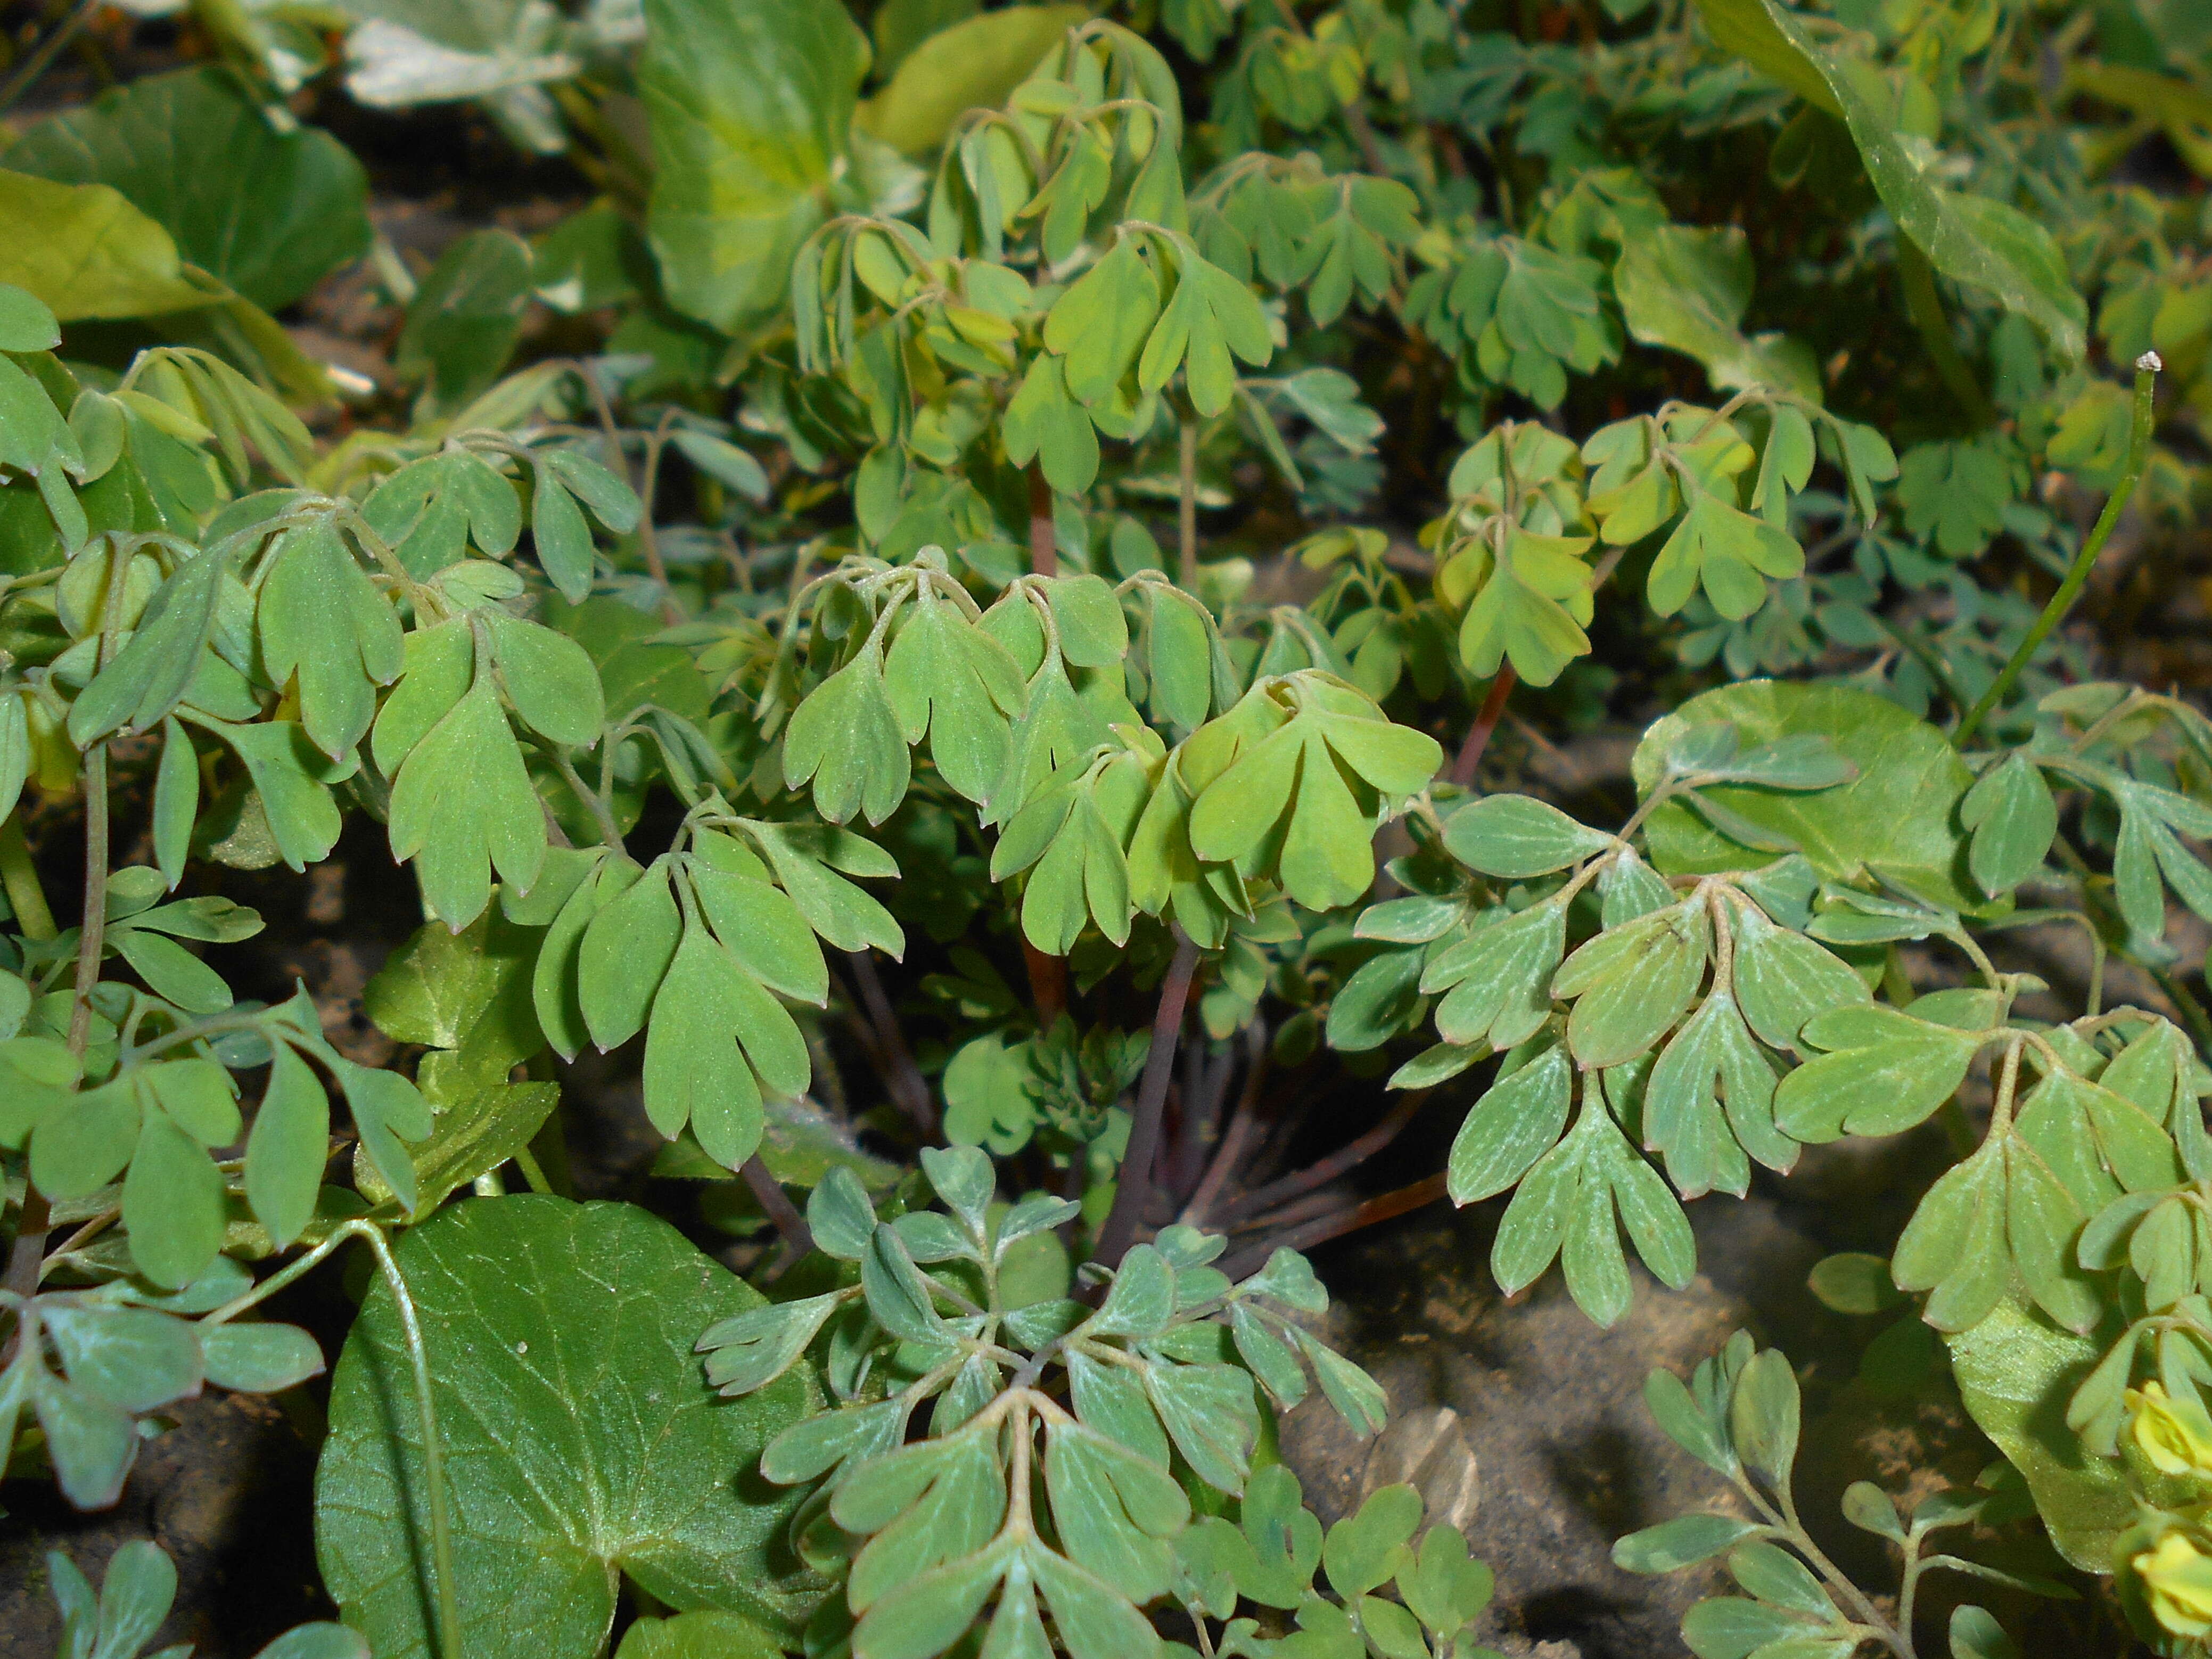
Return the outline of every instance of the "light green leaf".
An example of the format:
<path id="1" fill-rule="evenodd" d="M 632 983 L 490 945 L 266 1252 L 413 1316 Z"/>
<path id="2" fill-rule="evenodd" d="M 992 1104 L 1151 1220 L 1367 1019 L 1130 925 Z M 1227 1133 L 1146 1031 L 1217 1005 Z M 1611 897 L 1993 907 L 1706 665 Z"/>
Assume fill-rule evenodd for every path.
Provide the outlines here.
<path id="1" fill-rule="evenodd" d="M 200 67 L 149 76 L 112 88 L 91 104 L 51 117 L 30 127 L 0 158 L 1 166 L 65 185 L 110 185 L 168 231 L 181 255 L 264 308 L 276 309 L 299 298 L 325 274 L 366 252 L 373 233 L 365 210 L 367 178 L 360 164 L 338 140 L 315 128 L 276 126 L 240 77 L 226 68 Z"/>
<path id="2" fill-rule="evenodd" d="M 667 862 L 663 859 L 610 894 L 603 878 L 597 907 L 584 933 L 577 968 L 579 1005 L 592 1041 L 604 1051 L 625 1042 L 644 1026 L 663 975 L 676 954 L 683 932 L 681 915 L 671 885 Z"/>
<path id="3" fill-rule="evenodd" d="M 842 824 L 860 811 L 872 825 L 884 822 L 904 798 L 911 775 L 908 744 L 885 683 L 885 660 L 879 646 L 872 639 L 857 656 L 811 692 L 793 716 L 784 742 L 783 767 L 786 784 L 795 789 L 812 781 L 815 807 L 830 823 Z"/>
<path id="4" fill-rule="evenodd" d="M 1570 1067 L 1564 1048 L 1554 1044 L 1494 1085 L 1474 1103 L 1455 1138 L 1448 1161 L 1448 1190 L 1455 1204 L 1462 1205 L 1492 1196 L 1513 1185 L 1556 1141 L 1565 1125 L 1571 1089 Z"/>
<path id="5" fill-rule="evenodd" d="M 14 353 L 33 353 L 55 349 L 61 343 L 60 327 L 50 307 L 28 291 L 11 285 L 0 285 L 0 350 Z M 114 404 L 105 403 L 88 406 L 112 411 Z"/>
<path id="6" fill-rule="evenodd" d="M 2000 896 L 2040 871 L 2058 829 L 2057 807 L 2041 770 L 2024 753 L 2015 752 L 1985 771 L 1961 800 L 1960 820 L 1972 833 L 1969 866 L 1978 885 L 1993 897 Z"/>
<path id="7" fill-rule="evenodd" d="M 1548 873 L 1613 848 L 1615 837 L 1581 824 L 1555 807 L 1525 795 L 1502 794 L 1486 797 L 1458 809 L 1445 823 L 1445 847 L 1463 863 L 1484 873 L 1519 880 Z"/>
<path id="8" fill-rule="evenodd" d="M 1736 226 L 1703 229 L 1664 224 L 1627 240 L 1613 276 L 1627 330 L 1639 341 L 1685 353 L 1704 363 L 1715 386 L 1731 391 L 1759 386 L 1819 401 L 1822 386 L 1808 349 L 1777 334 L 1746 337 L 1740 325 L 1753 290 L 1753 261 L 1746 237 Z"/>
<path id="9" fill-rule="evenodd" d="M 1087 9 L 1072 4 L 1018 5 L 958 21 L 929 35 L 901 56 L 888 86 L 860 105 L 855 118 L 859 127 L 908 155 L 926 158 L 938 149 L 958 117 L 971 108 L 998 108 L 1069 27 L 1087 19 Z"/>
<path id="10" fill-rule="evenodd" d="M 1700 791 L 1747 822 L 1792 840 L 1823 877 L 1843 882 L 1863 881 L 1869 875 L 1893 881 L 1927 900 L 1973 915 L 1985 903 L 1970 884 L 1964 866 L 1966 849 L 1954 815 L 1972 777 L 1939 732 L 1887 699 L 1851 687 L 1756 681 L 1702 694 L 1652 726 L 1632 762 L 1639 794 L 1648 794 L 1664 770 L 1667 753 L 1683 730 L 1703 722 L 1732 721 L 1747 745 L 1806 733 L 1826 738 L 1858 770 L 1854 781 L 1808 795 L 1720 784 Z M 1669 875 L 1741 869 L 1766 862 L 1718 834 L 1680 801 L 1668 801 L 1651 812 L 1647 841 L 1655 866 Z"/>
<path id="11" fill-rule="evenodd" d="M 763 1125 L 760 1090 L 737 1040 L 738 1026 L 746 1015 L 744 976 L 728 955 L 702 929 L 687 928 L 654 997 L 644 1059 L 643 1091 L 647 1115 L 661 1134 L 672 1138 L 690 1122 L 708 1155 L 728 1169 L 739 1168 L 757 1147 Z"/>
<path id="12" fill-rule="evenodd" d="M 483 613 L 502 687 L 518 714 L 532 730 L 558 744 L 589 747 L 598 741 L 605 716 L 605 701 L 599 672 L 582 645 L 554 629 L 489 609 Z"/>
<path id="13" fill-rule="evenodd" d="M 402 626 L 389 601 L 379 592 L 329 520 L 319 520 L 284 534 L 260 585 L 258 618 L 263 652 L 271 679 L 282 686 L 296 673 L 302 722 L 311 739 L 333 758 L 343 757 L 368 732 L 375 715 L 376 688 L 396 680 L 405 664 Z"/>
<path id="14" fill-rule="evenodd" d="M 1843 107 L 1824 76 L 1794 41 L 1776 25 L 1761 0 L 1697 0 L 1697 9 L 1715 45 L 1751 64 L 1794 93 L 1831 115 L 1841 116 Z"/>
<path id="15" fill-rule="evenodd" d="M 826 193 L 846 158 L 857 89 L 868 63 L 869 46 L 839 0 L 646 0 L 647 45 L 636 73 L 652 134 L 654 167 L 649 231 L 668 298 L 678 309 L 725 332 L 734 332 L 774 312 L 787 293 L 793 255 L 824 216 Z"/>
<path id="16" fill-rule="evenodd" d="M 19 172 L 0 173 L 0 281 L 28 291 L 64 323 L 88 318 L 129 318 L 203 307 L 221 297 L 185 276 L 175 243 L 166 229 L 106 185 L 67 185 Z"/>
<path id="17" fill-rule="evenodd" d="M 2114 1458 L 2096 1456 L 2066 1424 L 2066 1403 L 2100 1358 L 2097 1343 L 2062 1329 L 2012 1295 L 2005 1295 L 1977 1326 L 1946 1337 L 1963 1402 L 1976 1422 L 2026 1479 L 2053 1543 L 2071 1565 L 2089 1572 L 2109 1571 L 2117 1538 L 2136 1517 L 2124 1465 Z"/>
<path id="18" fill-rule="evenodd" d="M 322 1352 L 310 1333 L 295 1326 L 242 1321 L 218 1326 L 200 1326 L 198 1334 L 210 1382 L 237 1392 L 277 1393 L 325 1370 Z"/>
<path id="19" fill-rule="evenodd" d="M 1613 1564 L 1627 1571 L 1651 1574 L 1669 1572 L 1712 1558 L 1759 1531 L 1759 1523 L 1733 1516 L 1697 1514 L 1683 1516 L 1620 1538 L 1612 1548 Z"/>
<path id="20" fill-rule="evenodd" d="M 986 800 L 1006 767 L 1010 721 L 1026 707 L 1026 689 L 1016 662 L 997 639 L 961 617 L 951 602 L 939 596 L 933 585 L 897 635 L 882 664 L 883 684 L 907 744 L 916 744 L 928 733 L 933 759 L 947 783 L 969 801 Z"/>
<path id="21" fill-rule="evenodd" d="M 701 1609 L 665 1618 L 644 1617 L 631 1623 L 616 1652 L 615 1659 L 780 1659 L 786 1647 L 770 1631 L 738 1613 L 713 1609 Z"/>
<path id="22" fill-rule="evenodd" d="M 1829 1012 L 1806 1023 L 1802 1040 L 1811 1049 L 1826 1049 L 1785 1076 L 1775 1096 L 1775 1120 L 1784 1132 L 1802 1141 L 1823 1142 L 1850 1134 L 1893 1134 L 1923 1121 L 1956 1092 L 1984 1039 L 1979 1032 L 1963 1032 L 1884 1006 L 1869 1005 Z"/>
<path id="23" fill-rule="evenodd" d="M 1096 406 L 1109 398 L 1137 366 L 1160 309 L 1159 279 L 1153 264 L 1145 257 L 1141 236 L 1121 236 L 1102 258 L 1064 292 L 1048 315 L 1043 336 L 1048 348 L 1063 357 L 1063 374 L 1067 393 L 1081 404 Z"/>
<path id="24" fill-rule="evenodd" d="M 225 1220 L 223 1178 L 205 1148 L 164 1113 L 147 1112 L 124 1185 L 122 1210 L 134 1263 L 149 1279 L 167 1288 L 180 1288 L 199 1275 L 222 1249 Z"/>
<path id="25" fill-rule="evenodd" d="M 392 787 L 388 833 L 394 859 L 415 859 L 427 908 L 452 927 L 463 927 L 481 914 L 490 897 L 492 872 L 526 890 L 536 878 L 546 848 L 545 817 L 490 678 L 483 675 L 409 754 Z"/>

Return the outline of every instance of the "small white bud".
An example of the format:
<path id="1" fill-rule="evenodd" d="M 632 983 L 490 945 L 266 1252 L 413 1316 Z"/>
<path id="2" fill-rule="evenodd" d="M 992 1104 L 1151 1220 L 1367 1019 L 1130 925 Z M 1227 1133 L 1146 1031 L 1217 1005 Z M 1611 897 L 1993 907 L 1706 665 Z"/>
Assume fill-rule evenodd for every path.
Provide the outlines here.
<path id="1" fill-rule="evenodd" d="M 2156 374 L 2161 372 L 2164 367 L 2162 359 L 2158 352 L 2154 349 L 2146 351 L 2136 359 L 2135 365 L 2138 371 Z"/>

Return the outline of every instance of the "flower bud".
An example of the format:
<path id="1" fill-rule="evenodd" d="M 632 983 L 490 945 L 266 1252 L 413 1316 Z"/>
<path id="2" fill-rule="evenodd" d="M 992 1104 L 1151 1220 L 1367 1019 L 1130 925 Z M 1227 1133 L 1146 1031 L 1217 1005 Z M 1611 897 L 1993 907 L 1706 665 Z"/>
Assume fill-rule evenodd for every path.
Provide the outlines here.
<path id="1" fill-rule="evenodd" d="M 2189 1535 L 2178 1530 L 2165 1534 L 2153 1549 L 2136 1553 L 2130 1565 L 2141 1581 L 2149 1608 L 2161 1627 L 2176 1635 L 2197 1638 L 2212 1632 L 2212 1562 Z"/>
<path id="2" fill-rule="evenodd" d="M 2158 1382 L 2149 1382 L 2139 1391 L 2130 1390 L 2127 1398 L 2133 1412 L 2132 1433 L 2137 1447 L 2155 1468 L 2164 1474 L 2212 1482 L 2212 1417 L 2194 1400 L 2173 1401 Z"/>

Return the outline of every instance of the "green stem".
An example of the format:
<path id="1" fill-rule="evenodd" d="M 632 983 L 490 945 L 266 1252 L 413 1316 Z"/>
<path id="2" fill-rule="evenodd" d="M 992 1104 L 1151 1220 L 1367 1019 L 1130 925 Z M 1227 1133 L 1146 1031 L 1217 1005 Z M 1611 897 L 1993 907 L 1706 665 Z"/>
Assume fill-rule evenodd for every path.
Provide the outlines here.
<path id="1" fill-rule="evenodd" d="M 83 755 L 85 816 L 85 856 L 82 914 L 80 927 L 80 941 L 68 1041 L 72 1052 L 82 1060 L 88 1042 L 92 1012 L 89 998 L 96 984 L 105 943 L 105 906 L 108 878 L 109 837 L 106 746 L 103 741 L 94 744 Z"/>
<path id="2" fill-rule="evenodd" d="M 555 1192 L 544 1170 L 527 1146 L 516 1150 L 514 1159 L 532 1192 L 541 1195 L 550 1195 Z"/>
<path id="3" fill-rule="evenodd" d="M 1796 1547 L 1840 1599 L 1849 1603 L 1859 1623 L 1887 1645 L 1900 1659 L 1915 1659 L 1909 1626 L 1900 1631 L 1883 1621 L 1868 1597 L 1819 1547 L 1802 1522 L 1787 1480 L 1778 1490 L 1781 1516 L 1788 1528 L 1790 1542 Z"/>
<path id="4" fill-rule="evenodd" d="M 1178 515 L 1179 543 L 1178 584 L 1187 592 L 1196 592 L 1198 568 L 1198 550 L 1196 521 L 1196 489 L 1199 431 L 1195 415 L 1185 414 L 1180 422 Z"/>
<path id="5" fill-rule="evenodd" d="M 82 0 L 47 33 L 0 89 L 0 112 L 12 106 L 39 78 L 100 5 L 102 0 Z"/>
<path id="6" fill-rule="evenodd" d="M 381 1230 L 366 1220 L 355 1219 L 343 1224 L 314 1249 L 232 1302 L 206 1316 L 203 1326 L 223 1324 L 304 1275 L 350 1238 L 358 1237 L 368 1244 L 394 1301 L 412 1371 L 419 1429 L 422 1437 L 424 1480 L 430 1523 L 440 1659 L 461 1659 L 462 1650 L 447 1495 L 441 1440 L 427 1356 L 416 1308 Z"/>
<path id="7" fill-rule="evenodd" d="M 2146 352 L 2137 362 L 2129 446 L 2122 474 L 2063 581 L 2000 672 L 1952 735 L 1952 747 L 1960 750 L 2009 690 L 2034 653 L 2072 607 L 2142 476 L 2154 421 L 2154 395 L 2156 376 L 2164 365 L 2155 352 Z"/>
<path id="8" fill-rule="evenodd" d="M 684 621 L 681 607 L 673 596 L 653 524 L 653 503 L 660 462 L 676 414 L 672 408 L 664 415 L 645 445 L 640 495 L 643 506 L 637 527 L 640 546 L 651 575 L 661 595 L 661 611 L 665 620 L 672 628 Z"/>
<path id="9" fill-rule="evenodd" d="M 606 800 L 586 784 L 568 754 L 556 744 L 539 744 L 540 750 L 550 758 L 559 775 L 578 800 L 591 813 L 603 845 L 617 852 L 623 850 L 623 842 L 619 827 Z"/>
<path id="10" fill-rule="evenodd" d="M 1957 349 L 1935 283 L 1935 273 L 1925 254 L 1910 238 L 1900 236 L 1898 244 L 1898 266 L 1908 310 L 1939 375 L 1975 426 L 1984 427 L 1995 424 L 1997 416 L 1972 371 Z"/>
<path id="11" fill-rule="evenodd" d="M 26 937 L 38 942 L 52 941 L 59 933 L 46 901 L 25 836 L 20 813 L 11 813 L 0 830 L 0 886 L 3 886 L 7 899 Z"/>

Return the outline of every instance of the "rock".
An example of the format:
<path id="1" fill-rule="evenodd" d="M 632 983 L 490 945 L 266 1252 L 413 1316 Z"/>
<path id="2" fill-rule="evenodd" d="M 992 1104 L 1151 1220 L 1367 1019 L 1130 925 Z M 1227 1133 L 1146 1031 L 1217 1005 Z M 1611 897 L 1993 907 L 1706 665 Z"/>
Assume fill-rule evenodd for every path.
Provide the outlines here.
<path id="1" fill-rule="evenodd" d="M 1644 1379 L 1655 1365 L 1686 1374 L 1741 1327 L 1766 1328 L 1768 1312 L 1804 1301 L 1804 1274 L 1819 1253 L 1768 1199 L 1711 1200 L 1692 1206 L 1705 1271 L 1682 1291 L 1669 1291 L 1640 1273 L 1633 1308 L 1613 1330 L 1600 1330 L 1570 1300 L 1556 1270 L 1511 1305 L 1499 1295 L 1486 1265 L 1499 1205 L 1455 1213 L 1440 1206 L 1332 1249 L 1318 1264 L 1337 1297 L 1327 1334 L 1375 1375 L 1390 1395 L 1392 1425 L 1370 1444 L 1356 1441 L 1325 1402 L 1310 1399 L 1285 1421 L 1283 1450 L 1324 1520 L 1335 1520 L 1379 1486 L 1408 1480 L 1422 1492 L 1430 1518 L 1458 1523 L 1497 1575 L 1498 1591 L 1477 1638 L 1517 1659 L 1680 1659 L 1681 1613 L 1725 1579 L 1717 1568 L 1647 1578 L 1614 1568 L 1609 1553 L 1618 1536 L 1695 1508 L 1739 1509 L 1728 1485 L 1663 1437 L 1643 1405 Z"/>
<path id="2" fill-rule="evenodd" d="M 111 1510 L 83 1515 L 70 1509 L 48 1482 L 31 1478 L 8 1483 L 6 1518 L 0 1521 L 0 1659 L 49 1659 L 58 1651 L 59 1613 L 47 1590 L 46 1551 L 61 1551 L 97 1584 L 118 1547 L 149 1537 L 167 1550 L 179 1572 L 176 1605 L 149 1647 L 189 1641 L 204 1659 L 242 1659 L 294 1623 L 333 1616 L 316 1577 L 308 1516 L 314 1453 L 312 1436 L 268 1399 L 212 1391 L 167 1409 L 176 1425 L 144 1445 L 119 1503 Z"/>

